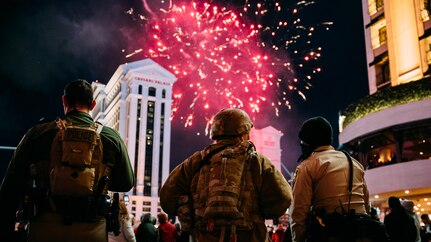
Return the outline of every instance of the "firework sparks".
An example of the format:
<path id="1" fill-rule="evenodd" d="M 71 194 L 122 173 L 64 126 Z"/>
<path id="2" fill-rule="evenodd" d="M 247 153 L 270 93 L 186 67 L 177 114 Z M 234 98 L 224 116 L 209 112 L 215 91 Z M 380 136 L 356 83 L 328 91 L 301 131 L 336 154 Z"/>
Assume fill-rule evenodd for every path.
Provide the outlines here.
<path id="1" fill-rule="evenodd" d="M 253 115 L 259 113 L 263 107 L 271 107 L 277 115 L 281 106 L 290 108 L 289 96 L 294 91 L 305 99 L 305 95 L 297 88 L 300 81 L 305 88 L 311 87 L 310 81 L 313 75 L 320 72 L 320 68 L 311 67 L 307 64 L 320 58 L 320 48 L 296 50 L 304 35 L 310 40 L 315 28 L 302 27 L 300 18 L 290 21 L 277 17 L 285 14 L 286 8 L 277 2 L 270 6 L 260 3 L 252 6 L 248 1 L 241 9 L 225 7 L 210 3 L 200 3 L 194 2 L 177 5 L 169 1 L 166 9 L 161 8 L 156 12 L 144 1 L 145 8 L 150 17 L 140 17 L 144 22 L 146 36 L 144 48 L 136 50 L 126 56 L 129 57 L 142 52 L 175 74 L 178 79 L 173 91 L 173 117 L 179 116 L 186 127 L 192 125 L 198 114 L 206 119 L 207 125 L 211 119 L 208 114 L 213 114 L 221 108 L 228 107 L 243 108 Z M 291 13 L 292 17 L 303 7 L 311 3 L 303 1 L 298 3 Z M 294 58 L 289 57 L 293 52 Z M 257 20 L 253 21 L 252 15 Z"/>

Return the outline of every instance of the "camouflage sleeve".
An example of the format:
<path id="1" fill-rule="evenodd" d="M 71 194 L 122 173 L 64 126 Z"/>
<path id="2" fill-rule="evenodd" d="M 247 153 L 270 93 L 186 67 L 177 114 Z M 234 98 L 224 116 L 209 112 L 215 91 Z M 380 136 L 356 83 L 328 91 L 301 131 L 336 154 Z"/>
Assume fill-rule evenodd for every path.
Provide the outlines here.
<path id="1" fill-rule="evenodd" d="M 163 185 L 160 192 L 160 201 L 162 209 L 167 213 L 171 215 L 177 215 L 177 210 L 179 203 L 185 199 L 184 196 L 189 196 L 190 200 L 190 185 L 194 175 L 198 171 L 198 166 L 197 161 L 201 159 L 195 159 L 199 156 L 200 158 L 200 152 L 197 152 L 185 160 L 180 164 L 170 173 L 167 179 Z"/>
<path id="2" fill-rule="evenodd" d="M 266 219 L 270 219 L 281 216 L 286 212 L 290 205 L 292 200 L 292 191 L 290 186 L 284 177 L 278 169 L 276 169 L 269 159 L 261 154 L 258 154 L 258 164 L 252 168 L 252 172 L 256 172 L 253 176 L 257 185 L 259 196 L 259 203 L 260 209 L 263 215 Z M 260 174 L 256 174 L 257 171 Z"/>

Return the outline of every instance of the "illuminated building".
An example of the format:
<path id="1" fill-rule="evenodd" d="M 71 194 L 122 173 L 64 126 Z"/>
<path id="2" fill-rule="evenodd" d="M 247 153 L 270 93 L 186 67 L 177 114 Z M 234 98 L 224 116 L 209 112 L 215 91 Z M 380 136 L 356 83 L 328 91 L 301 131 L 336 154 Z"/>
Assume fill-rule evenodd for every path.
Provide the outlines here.
<path id="1" fill-rule="evenodd" d="M 257 129 L 255 128 L 251 130 L 250 135 L 250 139 L 254 144 L 256 146 L 256 150 L 261 153 L 268 157 L 277 169 L 281 171 L 282 166 L 281 159 L 281 152 L 280 141 L 283 134 L 282 132 L 276 129 L 271 126 L 269 126 L 262 129 Z"/>
<path id="2" fill-rule="evenodd" d="M 416 214 L 431 213 L 431 83 L 430 75 L 431 71 L 431 1 L 427 0 L 362 0 L 368 73 L 369 95 L 348 107 L 340 115 L 340 131 L 339 140 L 343 147 L 351 152 L 367 169 L 365 174 L 369 189 L 372 205 L 383 209 L 387 208 L 387 200 L 389 196 L 396 196 L 411 200 L 416 204 Z"/>
<path id="3" fill-rule="evenodd" d="M 172 87 L 176 79 L 174 75 L 150 59 L 120 65 L 114 74 L 106 85 L 98 82 L 92 82 L 96 104 L 91 113 L 94 119 L 118 131 L 126 144 L 131 162 L 135 173 L 136 185 L 130 192 L 126 193 L 129 198 L 129 209 L 137 220 L 144 213 L 156 214 L 160 212 L 159 199 L 159 191 L 161 186 L 166 179 L 170 171 L 170 146 L 171 126 L 170 122 L 172 99 Z M 266 155 L 280 171 L 281 165 L 281 155 L 280 140 L 283 134 L 279 131 L 270 126 L 262 129 L 252 129 L 251 139 L 255 144 L 258 151 Z"/>
<path id="4" fill-rule="evenodd" d="M 159 200 L 159 191 L 170 171 L 170 148 L 171 126 L 172 87 L 176 79 L 174 75 L 150 59 L 120 65 L 107 84 L 93 82 L 92 84 L 97 105 L 92 112 L 93 118 L 105 125 L 113 128 L 119 132 L 127 147 L 130 159 L 135 175 L 136 184 L 130 192 L 126 193 L 129 198 L 129 209 L 136 219 L 140 218 L 141 214 L 146 213 L 156 214 L 160 211 Z"/>

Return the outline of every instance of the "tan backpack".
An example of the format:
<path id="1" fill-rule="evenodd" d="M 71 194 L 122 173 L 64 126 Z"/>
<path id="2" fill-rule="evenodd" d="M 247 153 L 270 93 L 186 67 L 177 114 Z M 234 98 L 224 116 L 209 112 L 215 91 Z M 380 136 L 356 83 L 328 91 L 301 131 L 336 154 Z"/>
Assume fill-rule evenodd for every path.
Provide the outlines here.
<path id="1" fill-rule="evenodd" d="M 103 149 L 100 135 L 103 125 L 95 123 L 89 127 L 76 126 L 61 119 L 56 119 L 57 128 L 59 129 L 52 143 L 50 161 L 50 186 L 51 194 L 55 196 L 82 197 L 92 195 L 96 189 L 97 183 L 105 171 L 105 166 L 102 162 Z"/>
<path id="2" fill-rule="evenodd" d="M 251 216 L 248 211 L 249 207 L 245 205 L 245 201 L 252 198 L 248 196 L 252 193 L 249 191 L 254 189 L 251 175 L 248 171 L 250 159 L 256 156 L 254 144 L 249 141 L 244 141 L 233 146 L 223 147 L 208 154 L 204 154 L 203 165 L 198 176 L 196 191 L 193 195 L 193 202 L 196 216 L 200 229 L 204 229 L 208 231 L 220 230 L 223 238 L 226 228 L 230 229 L 232 238 L 236 240 L 236 230 L 239 229 L 245 230 L 252 229 L 253 225 L 251 220 Z"/>

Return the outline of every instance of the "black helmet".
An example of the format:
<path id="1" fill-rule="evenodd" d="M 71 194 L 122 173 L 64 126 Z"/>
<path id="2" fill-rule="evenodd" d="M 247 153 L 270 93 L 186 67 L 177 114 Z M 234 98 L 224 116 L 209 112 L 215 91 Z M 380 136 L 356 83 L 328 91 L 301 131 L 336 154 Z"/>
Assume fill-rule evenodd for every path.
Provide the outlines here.
<path id="1" fill-rule="evenodd" d="M 220 137 L 226 136 L 227 137 L 237 136 L 246 133 L 250 132 L 253 125 L 250 118 L 246 112 L 240 109 L 232 108 L 226 108 L 228 109 L 223 109 L 217 113 L 214 117 L 212 121 L 212 125 L 210 135 L 210 139 L 216 140 Z"/>
<path id="2" fill-rule="evenodd" d="M 313 148 L 324 145 L 332 145 L 332 128 L 329 122 L 324 118 L 319 116 L 315 117 L 309 119 L 304 122 L 299 132 L 298 136 L 302 142 Z"/>

